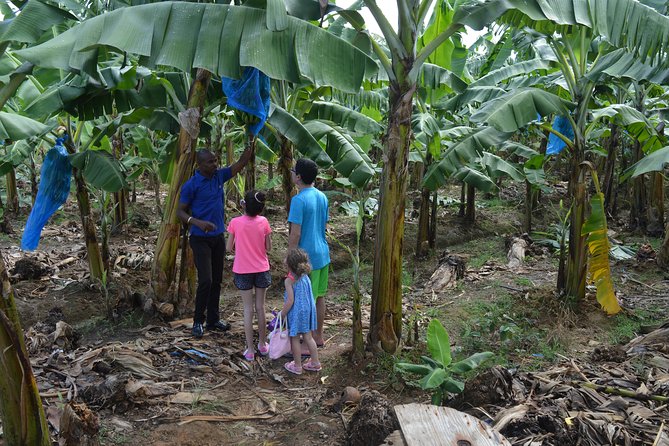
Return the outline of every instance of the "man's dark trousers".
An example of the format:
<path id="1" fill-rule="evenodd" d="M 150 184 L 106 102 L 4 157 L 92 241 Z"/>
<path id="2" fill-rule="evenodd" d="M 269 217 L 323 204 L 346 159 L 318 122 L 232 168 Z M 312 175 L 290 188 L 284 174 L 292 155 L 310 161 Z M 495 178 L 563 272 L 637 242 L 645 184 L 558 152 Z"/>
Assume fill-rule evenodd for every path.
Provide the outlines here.
<path id="1" fill-rule="evenodd" d="M 194 323 L 204 324 L 205 320 L 205 309 L 206 311 L 206 321 L 207 325 L 212 326 L 219 321 L 219 302 L 225 255 L 225 238 L 223 233 L 214 237 L 190 236 L 190 245 L 193 251 L 194 261 L 198 275 L 198 282 L 195 306 Z"/>

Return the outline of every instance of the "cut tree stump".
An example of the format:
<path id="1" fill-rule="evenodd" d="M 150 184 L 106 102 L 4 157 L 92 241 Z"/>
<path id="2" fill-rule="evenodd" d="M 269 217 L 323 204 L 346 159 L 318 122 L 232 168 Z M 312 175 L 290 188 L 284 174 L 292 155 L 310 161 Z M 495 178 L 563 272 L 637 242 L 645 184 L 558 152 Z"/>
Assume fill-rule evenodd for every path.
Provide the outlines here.
<path id="1" fill-rule="evenodd" d="M 512 446 L 509 442 L 498 432 L 477 418 L 451 408 L 445 407 L 412 403 L 413 404 L 399 405 L 394 406 L 406 446 Z M 395 445 L 399 444 L 395 435 Z"/>

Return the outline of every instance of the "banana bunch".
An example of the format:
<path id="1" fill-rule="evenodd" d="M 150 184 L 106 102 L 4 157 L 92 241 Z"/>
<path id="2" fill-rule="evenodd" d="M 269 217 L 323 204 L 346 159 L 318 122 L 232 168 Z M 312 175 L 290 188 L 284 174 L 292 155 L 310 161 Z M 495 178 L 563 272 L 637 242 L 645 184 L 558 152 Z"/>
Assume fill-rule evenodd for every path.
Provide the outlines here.
<path id="1" fill-rule="evenodd" d="M 256 124 L 260 121 L 260 118 L 256 116 L 240 110 L 234 110 L 233 121 L 236 125 L 241 126 L 247 127 L 251 125 Z"/>

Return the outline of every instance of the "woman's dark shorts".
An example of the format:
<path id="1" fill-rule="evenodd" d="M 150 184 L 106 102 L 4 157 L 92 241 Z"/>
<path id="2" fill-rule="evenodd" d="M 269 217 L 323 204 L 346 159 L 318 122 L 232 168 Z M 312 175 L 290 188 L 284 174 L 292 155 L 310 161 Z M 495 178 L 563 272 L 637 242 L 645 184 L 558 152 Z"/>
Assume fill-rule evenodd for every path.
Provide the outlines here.
<path id="1" fill-rule="evenodd" d="M 236 287 L 240 290 L 249 290 L 254 287 L 259 288 L 266 288 L 270 286 L 271 282 L 271 275 L 269 271 L 254 273 L 250 273 L 242 274 L 234 273 L 234 283 Z"/>

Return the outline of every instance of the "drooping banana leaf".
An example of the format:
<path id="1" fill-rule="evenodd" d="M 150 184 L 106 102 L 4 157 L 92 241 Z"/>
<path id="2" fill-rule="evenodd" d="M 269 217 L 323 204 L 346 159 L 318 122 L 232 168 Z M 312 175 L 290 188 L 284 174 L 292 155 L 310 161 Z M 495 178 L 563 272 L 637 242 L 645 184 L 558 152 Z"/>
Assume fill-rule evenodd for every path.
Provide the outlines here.
<path id="1" fill-rule="evenodd" d="M 454 112 L 469 104 L 484 103 L 500 97 L 507 93 L 506 89 L 496 86 L 483 86 L 481 87 L 472 87 L 468 88 L 461 93 L 443 101 L 437 104 L 436 108 L 442 109 Z"/>
<path id="2" fill-rule="evenodd" d="M 594 128 L 594 123 L 600 119 L 604 118 L 615 119 L 618 124 L 624 127 L 631 137 L 640 142 L 643 146 L 643 151 L 648 153 L 659 149 L 665 141 L 665 137 L 658 135 L 655 127 L 643 113 L 625 104 L 614 104 L 607 107 L 593 111 L 593 121 L 588 128 Z"/>
<path id="3" fill-rule="evenodd" d="M 598 191 L 590 200 L 591 211 L 590 215 L 583 225 L 582 231 L 582 235 L 587 237 L 588 250 L 590 255 L 590 260 L 588 263 L 589 274 L 590 278 L 597 288 L 597 300 L 605 311 L 610 315 L 616 314 L 622 310 L 616 298 L 611 273 L 609 261 L 609 252 L 610 248 L 608 239 L 606 219 L 604 205 L 604 194 Z"/>
<path id="4" fill-rule="evenodd" d="M 301 153 L 314 161 L 323 168 L 332 165 L 333 161 L 323 149 L 316 139 L 312 135 L 302 124 L 299 120 L 282 108 L 272 103 L 270 109 L 270 113 L 267 122 L 294 145 Z"/>
<path id="5" fill-rule="evenodd" d="M 327 154 L 333 161 L 333 166 L 339 173 L 348 178 L 351 183 L 360 188 L 366 185 L 376 172 L 373 164 L 371 160 L 367 155 L 345 130 L 340 127 L 325 121 L 309 121 L 303 125 L 313 136 L 317 141 L 326 138 L 326 150 Z"/>
<path id="6" fill-rule="evenodd" d="M 363 114 L 346 107 L 336 104 L 330 102 L 314 101 L 308 114 L 305 119 L 310 120 L 317 119 L 331 121 L 353 133 L 362 135 L 379 133 L 384 129 L 381 125 L 367 116 Z"/>
<path id="7" fill-rule="evenodd" d="M 449 70 L 440 66 L 428 63 L 424 63 L 421 70 L 420 79 L 420 83 L 422 87 L 433 89 L 437 89 L 446 86 L 457 93 L 464 91 L 467 86 L 466 82 L 460 77 Z"/>
<path id="8" fill-rule="evenodd" d="M 651 172 L 659 171 L 663 171 L 666 165 L 669 164 L 669 146 L 666 146 L 645 156 L 639 161 L 627 169 L 621 177 L 620 181 L 623 182 L 630 178 L 634 178 L 640 175 Z"/>
<path id="9" fill-rule="evenodd" d="M 432 164 L 426 173 L 423 179 L 423 185 L 431 190 L 435 190 L 445 183 L 449 177 L 455 174 L 461 168 L 490 148 L 498 145 L 511 138 L 512 132 L 501 132 L 492 127 L 483 127 L 474 130 L 462 139 L 450 146 L 439 161 Z M 462 173 L 466 177 L 467 172 Z M 487 182 L 482 180 L 481 184 Z M 479 189 L 486 190 L 481 187 Z"/>
<path id="10" fill-rule="evenodd" d="M 180 2 L 163 2 L 119 9 L 85 21 L 42 44 L 21 50 L 16 53 L 36 65 L 86 73 L 97 78 L 97 59 L 103 47 L 140 55 L 140 64 L 150 67 L 165 65 L 187 72 L 194 68 L 202 68 L 221 76 L 240 78 L 242 66 L 256 67 L 272 78 L 298 83 L 307 79 L 319 85 L 326 84 L 350 92 L 358 91 L 363 79 L 368 58 L 363 52 L 324 30 L 304 21 L 287 16 L 287 28 L 282 31 L 272 31 L 267 28 L 265 10 L 237 6 Z"/>
<path id="11" fill-rule="evenodd" d="M 484 152 L 480 162 L 490 177 L 494 179 L 506 175 L 517 181 L 521 181 L 524 179 L 524 175 L 512 164 L 498 156 L 489 152 Z"/>
<path id="12" fill-rule="evenodd" d="M 485 0 L 465 4 L 457 9 L 453 21 L 479 30 L 493 22 L 508 24 L 517 28 L 527 26 L 546 35 L 552 35 L 556 32 L 564 33 L 571 32 L 578 33 L 580 26 L 591 29 L 593 35 L 600 36 L 617 48 L 626 48 L 643 62 L 647 59 L 651 59 L 653 65 L 658 64 L 666 65 L 668 62 L 664 56 L 669 49 L 669 41 L 666 37 L 669 30 L 669 18 L 635 0 Z"/>
<path id="13" fill-rule="evenodd" d="M 532 60 L 524 61 L 500 68 L 494 71 L 493 71 L 471 83 L 469 87 L 495 86 L 511 78 L 522 75 L 527 75 L 538 70 L 546 70 L 550 69 L 550 62 L 540 59 L 534 59 Z"/>
<path id="14" fill-rule="evenodd" d="M 453 176 L 459 180 L 476 188 L 485 192 L 489 192 L 496 189 L 497 187 L 494 181 L 484 173 L 469 166 L 464 166 L 457 171 Z"/>
<path id="15" fill-rule="evenodd" d="M 50 127 L 32 119 L 20 115 L 4 112 L 0 112 L 0 139 L 20 140 L 43 134 L 49 131 Z"/>
<path id="16" fill-rule="evenodd" d="M 565 115 L 576 106 L 571 102 L 565 100 L 554 94 L 535 88 L 528 88 L 510 92 L 503 96 L 487 103 L 470 118 L 474 122 L 484 122 L 502 132 L 513 132 L 536 120 L 538 115 L 545 116 L 551 114 Z"/>
<path id="17" fill-rule="evenodd" d="M 25 140 L 18 141 L 8 148 L 7 152 L 4 156 L 0 157 L 0 176 L 4 175 L 23 162 L 29 157 L 31 153 L 35 151 L 36 146 Z"/>
<path id="18" fill-rule="evenodd" d="M 77 20 L 76 16 L 67 11 L 63 10 L 39 0 L 30 0 L 14 18 L 10 19 L 2 29 L 0 36 L 0 44 L 10 41 L 26 43 L 36 43 L 46 30 L 50 30 L 52 26 L 57 25 L 67 20 Z"/>
<path id="19" fill-rule="evenodd" d="M 643 63 L 634 55 L 628 52 L 624 49 L 619 49 L 608 53 L 599 58 L 592 68 L 586 75 L 591 81 L 598 81 L 605 74 L 614 78 L 624 78 L 633 79 L 639 81 L 646 81 L 662 85 L 669 81 L 669 71 L 661 65 L 652 66 L 647 63 Z"/>
<path id="20" fill-rule="evenodd" d="M 123 165 L 110 154 L 103 150 L 86 150 L 69 156 L 72 166 L 82 171 L 83 176 L 88 183 L 97 188 L 110 192 L 116 192 L 127 186 L 125 178 Z"/>

